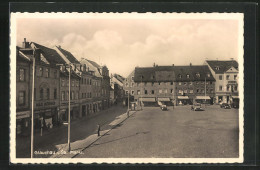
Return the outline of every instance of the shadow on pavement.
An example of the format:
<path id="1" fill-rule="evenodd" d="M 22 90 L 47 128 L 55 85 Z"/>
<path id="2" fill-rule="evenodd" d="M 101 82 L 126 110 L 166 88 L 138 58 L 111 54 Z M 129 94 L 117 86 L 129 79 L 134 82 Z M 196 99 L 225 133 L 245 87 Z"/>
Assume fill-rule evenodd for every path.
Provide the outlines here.
<path id="1" fill-rule="evenodd" d="M 97 143 L 90 146 L 91 147 L 99 146 L 100 145 L 110 143 L 124 139 L 139 135 L 143 135 L 142 134 L 144 135 L 150 133 L 150 131 L 147 131 L 143 132 L 138 132 L 134 134 L 127 136 L 123 137 L 108 141 L 100 143 Z"/>

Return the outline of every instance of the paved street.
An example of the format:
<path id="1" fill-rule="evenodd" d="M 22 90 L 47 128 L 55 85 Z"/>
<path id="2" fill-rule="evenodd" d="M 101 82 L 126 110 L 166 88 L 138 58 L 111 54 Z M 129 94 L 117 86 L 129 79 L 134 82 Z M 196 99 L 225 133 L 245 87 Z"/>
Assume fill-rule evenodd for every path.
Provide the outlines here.
<path id="1" fill-rule="evenodd" d="M 100 112 L 94 117 L 88 119 L 82 118 L 82 120 L 77 120 L 71 123 L 71 143 L 85 138 L 95 133 L 97 129 L 97 124 L 102 125 L 100 129 L 105 130 L 111 128 L 109 123 L 116 119 L 120 115 L 126 112 L 127 107 L 123 107 L 118 105 L 119 106 L 113 106 L 106 110 Z M 41 138 L 38 131 L 35 135 L 35 139 L 34 143 L 35 147 L 34 151 L 57 151 L 57 146 L 64 145 L 67 143 L 67 126 L 63 126 L 47 131 L 46 130 Z M 26 137 L 17 137 L 17 145 L 16 150 L 17 158 L 26 158 L 30 157 L 30 136 Z M 35 155 L 35 157 L 49 157 L 52 155 Z"/>
<path id="2" fill-rule="evenodd" d="M 120 157 L 129 158 L 137 157 L 148 158 L 154 157 L 167 158 L 215 158 L 222 157 L 220 158 L 238 157 L 238 137 L 239 133 L 238 124 L 238 109 L 222 109 L 217 106 L 207 106 L 206 111 L 191 111 L 189 106 L 178 106 L 180 107 L 171 108 L 167 111 L 161 111 L 159 107 L 145 107 L 143 111 L 139 111 L 135 113 L 128 119 L 102 137 L 89 147 L 83 150 L 83 154 L 76 155 L 77 157 L 102 158 L 109 157 L 122 158 Z"/>

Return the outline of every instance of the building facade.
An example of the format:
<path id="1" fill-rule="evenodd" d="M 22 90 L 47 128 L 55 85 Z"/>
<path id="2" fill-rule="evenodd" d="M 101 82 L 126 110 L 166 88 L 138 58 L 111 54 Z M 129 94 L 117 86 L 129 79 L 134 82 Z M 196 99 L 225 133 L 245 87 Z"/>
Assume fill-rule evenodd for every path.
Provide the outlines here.
<path id="1" fill-rule="evenodd" d="M 114 91 L 115 103 L 117 104 L 121 104 L 126 105 L 128 100 L 125 98 L 127 98 L 127 94 L 125 94 L 124 85 L 125 85 L 124 80 L 125 82 L 125 78 L 118 74 L 113 74 L 115 75 L 111 75 L 111 86 L 113 87 Z"/>
<path id="2" fill-rule="evenodd" d="M 216 80 L 215 90 L 216 92 L 216 103 L 227 103 L 231 104 L 234 102 L 238 102 L 239 98 L 239 88 L 238 84 L 239 74 L 238 65 L 237 61 L 233 60 L 225 61 L 211 60 L 207 60 L 206 62 L 209 67 L 210 70 Z"/>

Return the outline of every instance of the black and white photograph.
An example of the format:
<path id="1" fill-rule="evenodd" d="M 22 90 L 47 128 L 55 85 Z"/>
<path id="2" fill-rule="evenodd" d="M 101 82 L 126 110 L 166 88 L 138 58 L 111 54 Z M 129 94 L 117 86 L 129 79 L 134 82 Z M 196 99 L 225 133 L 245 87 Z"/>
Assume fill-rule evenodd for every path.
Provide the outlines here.
<path id="1" fill-rule="evenodd" d="M 244 33 L 244 17 L 242 13 L 161 13 L 10 13 L 10 74 L 10 88 L 11 92 L 10 109 L 10 162 L 15 163 L 88 163 L 243 163 L 244 111 L 244 51 L 243 47 Z"/>

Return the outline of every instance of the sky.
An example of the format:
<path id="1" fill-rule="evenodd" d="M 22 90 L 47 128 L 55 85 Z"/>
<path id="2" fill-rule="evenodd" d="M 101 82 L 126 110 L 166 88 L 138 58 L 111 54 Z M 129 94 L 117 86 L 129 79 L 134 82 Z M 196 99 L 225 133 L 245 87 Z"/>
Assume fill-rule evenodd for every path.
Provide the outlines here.
<path id="1" fill-rule="evenodd" d="M 155 18 L 151 17 L 131 17 L 131 14 L 127 17 L 116 17 L 120 14 L 114 14 L 113 17 L 85 17 L 52 18 L 48 17 L 16 18 L 16 42 L 18 46 L 22 46 L 22 43 L 25 37 L 30 42 L 35 42 L 51 48 L 58 44 L 64 49 L 70 51 L 77 59 L 86 58 L 94 61 L 101 65 L 106 65 L 111 73 L 116 73 L 126 77 L 133 71 L 136 66 L 143 67 L 152 67 L 154 62 L 158 65 L 189 65 L 191 62 L 194 66 L 203 64 L 205 60 L 223 60 L 238 59 L 238 48 L 239 22 L 235 19 L 213 19 L 209 17 L 201 19 L 200 18 L 192 19 L 188 18 L 168 17 Z"/>

